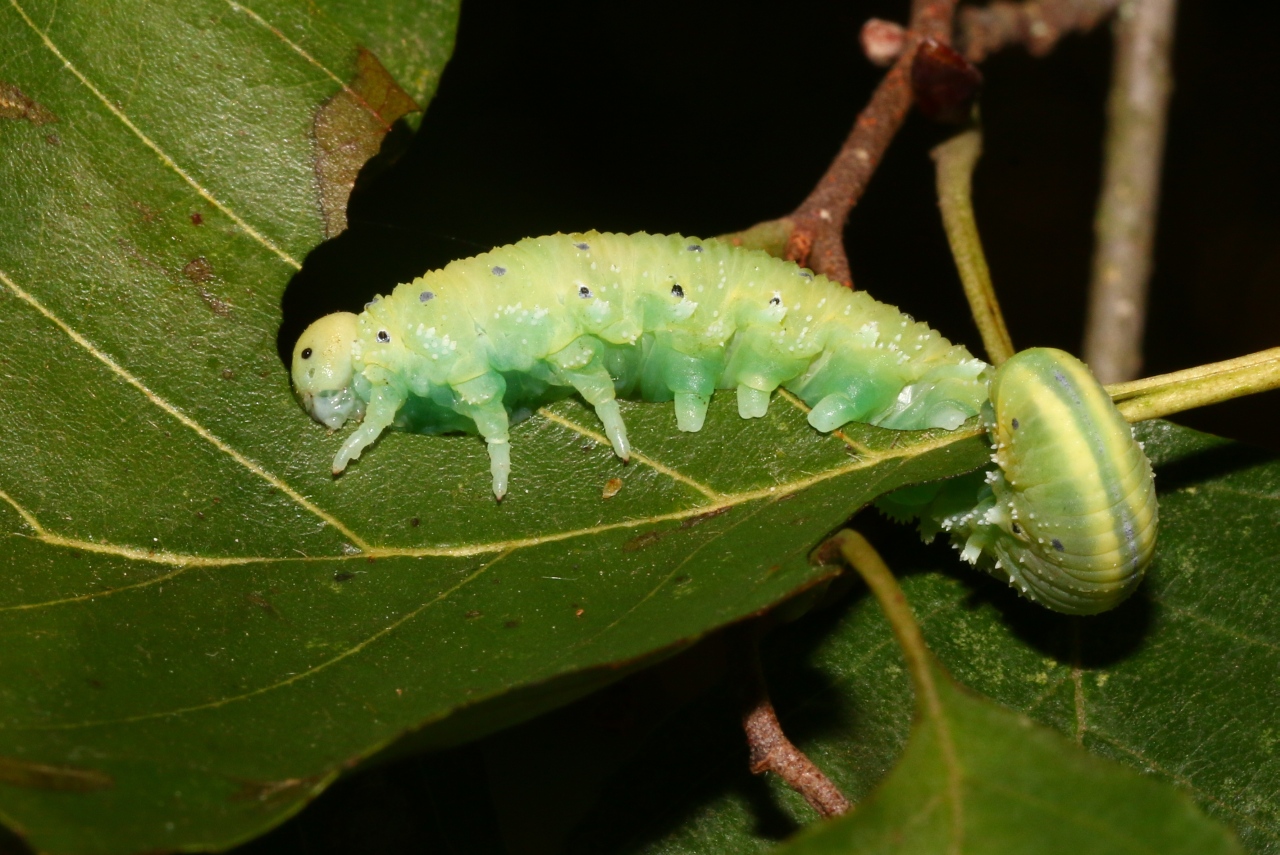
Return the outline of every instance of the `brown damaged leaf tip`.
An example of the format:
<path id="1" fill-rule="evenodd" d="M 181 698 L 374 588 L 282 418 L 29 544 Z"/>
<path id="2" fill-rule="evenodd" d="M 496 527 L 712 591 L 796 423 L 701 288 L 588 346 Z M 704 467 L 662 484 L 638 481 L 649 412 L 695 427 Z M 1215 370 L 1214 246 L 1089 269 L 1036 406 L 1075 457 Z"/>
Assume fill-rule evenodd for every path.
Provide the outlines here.
<path id="1" fill-rule="evenodd" d="M 961 54 L 952 48 L 933 39 L 924 39 L 917 50 L 911 69 L 911 86 L 918 109 L 928 118 L 945 123 L 960 124 L 969 118 L 982 83 L 982 73 Z"/>
<path id="2" fill-rule="evenodd" d="M 347 204 L 361 167 L 378 152 L 384 138 L 396 121 L 409 113 L 420 111 L 419 105 L 396 82 L 373 53 L 361 46 L 357 57 L 355 78 L 316 110 L 313 132 L 316 145 L 315 168 L 326 237 L 334 237 L 347 228 Z"/>

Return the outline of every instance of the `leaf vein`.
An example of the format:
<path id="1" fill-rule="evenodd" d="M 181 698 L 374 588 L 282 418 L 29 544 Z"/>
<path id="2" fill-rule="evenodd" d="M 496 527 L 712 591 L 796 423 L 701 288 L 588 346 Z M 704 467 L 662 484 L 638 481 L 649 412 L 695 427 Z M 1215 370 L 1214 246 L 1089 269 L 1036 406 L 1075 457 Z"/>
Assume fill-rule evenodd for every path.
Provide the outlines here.
<path id="1" fill-rule="evenodd" d="M 10 729 L 21 730 L 71 730 L 110 725 L 129 724 L 220 708 L 229 704 L 251 699 L 306 679 L 362 651 L 367 647 L 415 618 L 427 609 L 447 598 L 482 575 L 514 550 L 507 550 L 474 571 L 445 591 L 352 646 L 306 670 L 292 674 L 283 679 L 240 694 L 182 708 L 140 714 L 121 718 L 22 726 Z"/>
<path id="2" fill-rule="evenodd" d="M 658 472 L 695 489 L 714 501 L 721 501 L 727 496 L 674 469 L 663 464 L 632 447 L 630 457 Z M 550 421 L 560 425 L 594 441 L 598 444 L 607 447 L 611 445 L 610 441 L 604 436 L 559 415 L 545 408 L 540 408 L 537 413 Z"/>
<path id="3" fill-rule="evenodd" d="M 17 0 L 10 0 L 10 4 L 28 26 L 41 40 L 45 46 L 81 84 L 85 86 L 104 106 L 114 116 L 148 148 L 152 150 L 164 165 L 175 173 L 209 203 L 225 215 L 254 240 L 269 250 L 294 269 L 301 270 L 301 264 L 275 243 L 257 230 L 204 187 L 146 134 L 63 54 L 46 33 L 37 26 Z"/>
<path id="4" fill-rule="evenodd" d="M 363 550 L 370 548 L 366 542 L 335 517 L 304 497 L 283 480 L 236 450 L 174 405 L 154 392 L 140 380 L 32 296 L 15 284 L 1 269 L 0 282 L 18 297 L 29 304 L 65 333 L 74 342 L 103 364 L 120 378 L 139 391 L 154 405 L 168 414 L 236 462 L 281 491 L 299 505 L 332 526 Z"/>
<path id="5" fill-rule="evenodd" d="M 384 130 L 390 132 L 391 126 L 381 114 L 361 95 L 353 89 L 333 71 L 309 53 L 300 45 L 291 40 L 278 28 L 252 9 L 233 0 L 225 0 L 233 11 L 244 13 L 256 23 L 269 31 L 306 61 L 318 69 L 336 83 L 362 107 L 369 113 L 381 122 Z"/>

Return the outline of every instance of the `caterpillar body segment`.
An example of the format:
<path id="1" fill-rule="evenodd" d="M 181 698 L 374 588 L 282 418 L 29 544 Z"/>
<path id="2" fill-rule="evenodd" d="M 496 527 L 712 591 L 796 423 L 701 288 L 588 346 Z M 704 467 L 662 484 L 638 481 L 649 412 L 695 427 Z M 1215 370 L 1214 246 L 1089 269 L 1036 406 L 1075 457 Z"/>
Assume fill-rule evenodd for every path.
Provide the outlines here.
<path id="1" fill-rule="evenodd" d="M 946 531 L 965 559 L 1008 581 L 1029 598 L 1060 612 L 1082 615 L 1113 609 L 1135 590 L 1153 556 L 1157 532 L 1158 510 L 1151 466 L 1128 425 L 1086 366 L 1070 354 L 1047 347 L 1019 352 L 996 371 L 991 383 L 991 402 L 984 412 L 993 449 L 992 465 L 982 472 L 938 484 L 905 489 L 880 500 L 880 506 L 893 517 L 920 517 L 922 534 L 928 538 Z"/>
<path id="2" fill-rule="evenodd" d="M 294 347 L 293 381 L 304 406 L 320 422 L 335 428 L 364 404 L 364 423 L 348 438 L 334 459 L 333 472 L 341 472 L 388 426 L 431 432 L 467 427 L 485 437 L 492 458 L 494 494 L 502 498 L 509 478 L 508 412 L 541 401 L 552 387 L 573 390 L 594 407 L 617 454 L 625 460 L 630 450 L 616 397 L 673 402 L 678 429 L 700 431 L 714 390 L 736 390 L 742 417 L 763 416 L 773 390 L 783 385 L 814 407 L 809 421 L 825 432 L 853 420 L 899 428 L 956 427 L 978 412 L 986 398 L 986 364 L 896 309 L 766 254 L 681 236 L 590 233 L 530 239 L 434 270 L 371 301 L 360 315 L 329 315 L 307 329 Z"/>
<path id="3" fill-rule="evenodd" d="M 732 390 L 743 418 L 763 417 L 776 388 L 787 388 L 810 406 L 809 423 L 822 432 L 856 421 L 897 429 L 955 428 L 985 410 L 997 464 L 985 474 L 909 489 L 881 501 L 896 515 L 919 517 L 924 535 L 947 530 L 969 560 L 1011 580 L 1026 595 L 1062 612 L 1088 613 L 1109 608 L 1133 590 L 1152 554 L 1156 515 L 1150 468 L 1123 420 L 1084 366 L 1061 351 L 1035 350 L 1014 357 L 997 371 L 895 308 L 764 253 L 680 235 L 586 233 L 532 238 L 430 272 L 370 302 L 361 313 L 322 317 L 304 332 L 294 348 L 291 377 L 305 410 L 330 429 L 360 419 L 333 459 L 333 473 L 338 475 L 388 428 L 427 433 L 476 432 L 487 441 L 494 495 L 501 500 L 511 479 L 508 426 L 512 414 L 574 392 L 594 408 L 618 457 L 631 453 L 617 398 L 673 403 L 678 430 L 699 431 L 715 390 Z"/>
<path id="4" fill-rule="evenodd" d="M 1128 596 L 1140 581 L 1154 551 L 1158 511 L 1151 465 L 1108 395 L 1082 362 L 1062 351 L 1040 348 L 1021 352 L 1001 366 L 991 384 L 992 419 L 989 430 L 994 445 L 997 467 L 992 486 L 1003 536 L 995 541 L 994 552 L 1015 576 L 1016 581 L 1059 610 L 1081 615 L 1107 610 Z"/>

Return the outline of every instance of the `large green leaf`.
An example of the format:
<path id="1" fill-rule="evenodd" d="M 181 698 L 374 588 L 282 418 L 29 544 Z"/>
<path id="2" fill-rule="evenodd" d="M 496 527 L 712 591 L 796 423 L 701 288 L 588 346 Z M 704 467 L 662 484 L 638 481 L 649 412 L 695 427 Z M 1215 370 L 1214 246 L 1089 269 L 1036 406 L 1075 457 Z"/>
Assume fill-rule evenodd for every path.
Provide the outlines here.
<path id="1" fill-rule="evenodd" d="M 892 855 L 898 853 L 945 855 L 959 852 L 989 855 L 1072 855 L 1086 851 L 1092 855 L 1233 855 L 1242 851 L 1229 833 L 1204 817 L 1182 793 L 1118 765 L 1089 756 L 1061 736 L 999 706 L 963 691 L 943 670 L 933 667 L 925 703 L 917 692 L 917 720 L 905 752 L 892 773 L 859 809 L 833 822 L 815 826 L 777 851 L 790 855 Z"/>
<path id="2" fill-rule="evenodd" d="M 1135 598 L 1110 614 L 1084 619 L 1053 615 L 1018 599 L 996 582 L 957 570 L 949 550 L 897 543 L 892 561 L 930 645 L 962 684 L 1056 729 L 1088 749 L 1182 789 L 1209 814 L 1235 830 L 1247 851 L 1280 853 L 1280 758 L 1276 750 L 1276 694 L 1280 681 L 1280 622 L 1275 607 L 1280 529 L 1280 461 L 1272 455 L 1157 421 L 1138 428 L 1156 465 L 1163 525 L 1156 560 Z M 773 780 L 752 779 L 746 772 L 742 736 L 732 731 L 731 698 L 712 696 L 632 749 L 640 757 L 614 774 L 612 786 L 591 785 L 601 803 L 578 837 L 578 852 L 735 853 L 763 851 L 814 820 L 803 800 Z M 863 593 L 834 613 L 816 614 L 778 632 L 765 653 L 768 676 L 784 727 L 855 801 L 867 800 L 902 757 L 911 723 L 911 691 L 898 649 L 875 601 Z M 897 530 L 871 520 L 881 539 L 894 540 Z M 1064 795 L 1061 811 L 1079 809 Z"/>
<path id="3" fill-rule="evenodd" d="M 346 769 L 415 728 L 419 745 L 464 740 L 585 692 L 716 627 L 767 608 L 832 574 L 807 562 L 809 549 L 869 498 L 898 485 L 957 473 L 981 464 L 987 448 L 973 432 L 907 438 L 867 429 L 844 438 L 816 435 L 792 401 L 780 400 L 768 418 L 746 424 L 720 399 L 699 437 L 680 436 L 669 407 L 634 405 L 624 410 L 638 454 L 626 468 L 600 443 L 593 415 L 571 401 L 536 416 L 515 430 L 513 491 L 500 506 L 491 499 L 483 444 L 464 437 L 389 436 L 339 481 L 327 474 L 337 439 L 310 422 L 293 401 L 275 348 L 281 293 L 309 249 L 344 227 L 347 191 L 394 119 L 424 97 L 450 46 L 455 7 L 384 3 L 374 18 L 362 4 L 291 3 L 75 4 L 13 0 L 0 9 L 0 409 L 0 613 L 0 812 L 42 851 L 111 852 L 225 846 L 281 821 Z M 398 39 L 390 25 L 424 16 L 431 38 Z"/>

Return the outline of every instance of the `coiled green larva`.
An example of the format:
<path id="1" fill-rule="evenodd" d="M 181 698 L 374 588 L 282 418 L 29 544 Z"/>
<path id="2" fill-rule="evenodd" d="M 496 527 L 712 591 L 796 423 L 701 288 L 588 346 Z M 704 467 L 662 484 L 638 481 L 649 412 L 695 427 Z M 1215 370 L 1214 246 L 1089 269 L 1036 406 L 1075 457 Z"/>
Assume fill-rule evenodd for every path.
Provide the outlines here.
<path id="1" fill-rule="evenodd" d="M 713 391 L 734 388 L 742 418 L 763 417 L 775 388 L 784 387 L 813 407 L 807 419 L 819 431 L 831 431 L 853 420 L 896 429 L 956 428 L 984 408 L 992 375 L 991 367 L 898 310 L 761 252 L 675 235 L 589 233 L 529 239 L 432 271 L 370 302 L 361 314 L 340 313 L 322 318 L 305 331 L 295 346 L 291 374 L 302 404 L 315 419 L 334 429 L 362 416 L 362 424 L 344 441 L 332 464 L 336 476 L 389 426 L 420 432 L 471 431 L 488 443 L 494 495 L 501 500 L 510 479 L 509 412 L 543 399 L 554 387 L 571 388 L 593 406 L 618 457 L 630 456 L 617 397 L 673 402 L 679 430 L 700 431 Z M 968 540 L 998 564 L 1074 565 L 1083 553 L 1041 556 L 1035 550 L 1019 552 L 1008 540 L 1024 541 L 993 520 L 973 530 Z M 991 394 L 997 409 L 1036 393 L 1010 363 L 995 376 Z M 998 416 L 992 429 L 1002 473 L 1018 471 L 1023 440 L 1002 441 Z M 1074 411 L 1079 424 L 1125 425 L 1113 408 L 1105 415 L 1096 396 Z M 1040 514 L 1041 499 L 984 484 L 992 503 L 1022 502 Z M 1022 590 L 1052 607 L 1072 610 L 1072 596 L 1044 596 L 1035 582 Z M 938 517 L 930 500 L 903 509 L 915 515 Z M 1061 517 L 1067 507 L 1057 498 L 1045 506 L 1046 516 Z M 1037 565 L 1027 579 L 1051 576 Z M 1154 539 L 1154 498 L 1148 526 Z M 1151 552 L 1142 552 L 1138 574 Z M 1108 461 L 1095 455 L 1095 468 Z"/>
<path id="2" fill-rule="evenodd" d="M 991 381 L 991 403 L 985 412 L 994 449 L 991 466 L 978 477 L 956 479 L 940 488 L 886 497 L 882 505 L 890 514 L 920 516 L 925 535 L 946 530 L 966 560 L 1007 579 L 1027 596 L 1061 613 L 1092 614 L 1118 606 L 1137 587 L 1155 549 L 1158 511 L 1151 466 L 1130 428 L 1086 366 L 1067 352 L 1040 347 L 1018 353 L 998 369 Z"/>

